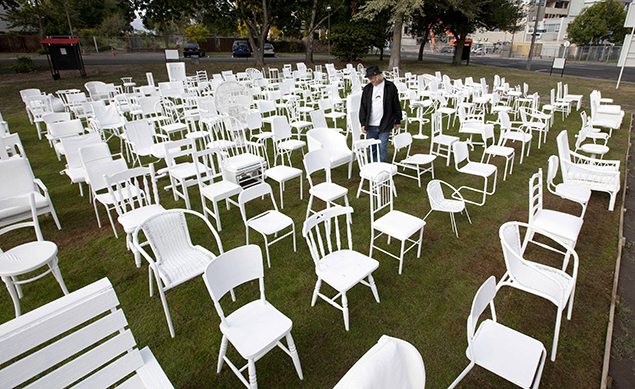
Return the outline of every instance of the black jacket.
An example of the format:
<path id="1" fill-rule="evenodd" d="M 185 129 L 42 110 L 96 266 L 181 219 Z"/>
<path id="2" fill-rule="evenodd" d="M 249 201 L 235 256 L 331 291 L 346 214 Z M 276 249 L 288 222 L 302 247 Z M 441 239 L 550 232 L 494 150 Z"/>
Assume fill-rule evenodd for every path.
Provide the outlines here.
<path id="1" fill-rule="evenodd" d="M 384 109 L 383 116 L 380 122 L 380 132 L 384 132 L 391 131 L 395 125 L 400 123 L 402 119 L 402 112 L 397 88 L 393 83 L 387 80 L 384 80 L 385 84 L 384 88 L 383 105 Z M 361 126 L 367 126 L 371 116 L 373 84 L 369 83 L 363 88 L 359 113 L 359 117 Z"/>

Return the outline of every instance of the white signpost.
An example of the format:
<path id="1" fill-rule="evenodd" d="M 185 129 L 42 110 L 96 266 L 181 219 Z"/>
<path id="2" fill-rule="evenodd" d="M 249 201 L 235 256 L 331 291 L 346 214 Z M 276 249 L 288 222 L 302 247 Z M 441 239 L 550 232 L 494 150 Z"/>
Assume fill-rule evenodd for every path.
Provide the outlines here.
<path id="1" fill-rule="evenodd" d="M 625 67 L 635 67 L 635 46 L 632 45 L 633 38 L 635 35 L 635 6 L 631 3 L 630 3 L 624 27 L 632 29 L 631 34 L 627 34 L 623 43 L 618 62 L 618 66 L 621 67 L 616 86 L 618 90 Z"/>

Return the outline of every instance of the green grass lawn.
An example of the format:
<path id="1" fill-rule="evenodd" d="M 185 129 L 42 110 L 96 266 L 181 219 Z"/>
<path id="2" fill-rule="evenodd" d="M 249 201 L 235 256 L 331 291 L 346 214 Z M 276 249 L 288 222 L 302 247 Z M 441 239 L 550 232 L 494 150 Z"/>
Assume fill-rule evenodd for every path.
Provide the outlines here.
<path id="1" fill-rule="evenodd" d="M 302 201 L 298 196 L 298 179 L 286 185 L 284 212 L 294 219 L 298 236 L 298 251 L 294 254 L 290 238 L 271 248 L 272 267 L 265 270 L 266 298 L 294 321 L 293 334 L 300 355 L 305 379 L 300 382 L 289 357 L 277 349 L 257 362 L 258 381 L 262 388 L 330 388 L 384 334 L 408 340 L 421 352 L 426 366 L 428 388 L 446 388 L 466 365 L 466 320 L 476 288 L 490 275 L 500 278 L 506 271 L 498 238 L 498 226 L 509 220 L 527 221 L 528 179 L 540 167 L 546 172 L 547 157 L 556 153 L 556 134 L 568 128 L 571 145 L 580 126 L 579 116 L 575 111 L 564 123 L 558 114 L 545 145 L 538 149 L 534 140 L 530 155 L 521 166 L 517 154 L 513 175 L 503 182 L 500 172 L 497 191 L 484 207 L 468 206 L 473 223 L 469 225 L 464 217 L 457 217 L 460 239 L 453 237 L 448 216 L 436 212 L 427 219 L 422 257 L 417 260 L 414 249 L 405 256 L 403 276 L 397 275 L 398 261 L 378 253 L 375 257 L 381 265 L 374 275 L 382 302 L 377 304 L 368 288 L 357 286 L 349 294 L 351 331 L 345 332 L 341 312 L 322 301 L 309 307 L 315 280 L 314 266 L 300 232 L 306 209 L 307 183 Z M 107 276 L 115 288 L 139 346 L 149 345 L 176 388 L 214 387 L 241 387 L 240 383 L 227 366 L 218 376 L 215 372 L 220 341 L 219 320 L 202 280 L 198 277 L 166 294 L 176 331 L 174 340 L 169 335 L 159 296 L 148 297 L 147 265 L 137 270 L 120 228 L 120 239 L 115 238 L 107 223 L 99 230 L 91 205 L 60 172 L 64 167 L 46 141 L 38 141 L 34 127 L 30 125 L 17 91 L 33 86 L 49 92 L 70 87 L 80 88 L 85 81 L 70 73 L 53 82 L 46 71 L 29 75 L 1 75 L 0 82 L 3 92 L 0 108 L 12 131 L 20 134 L 36 176 L 47 185 L 63 227 L 59 232 L 49 217 L 41 219 L 44 236 L 59 245 L 60 268 L 70 291 Z M 563 321 L 556 363 L 547 360 L 541 386 L 545 388 L 582 388 L 599 386 L 616 250 L 620 203 L 614 212 L 607 212 L 608 195 L 593 193 L 577 248 L 581 261 L 572 321 Z M 496 299 L 499 321 L 540 340 L 550 351 L 556 310 L 548 301 L 508 288 L 501 290 Z M 440 70 L 453 78 L 469 76 L 491 78 L 497 72 L 513 84 L 525 81 L 548 101 L 548 92 L 560 78 L 534 73 L 475 66 L 463 67 L 405 63 L 404 70 L 419 73 Z M 349 198 L 355 211 L 353 218 L 354 248 L 366 254 L 369 248 L 369 196 L 354 197 L 359 181 L 356 165 L 349 181 L 344 166 L 333 171 L 334 181 L 349 188 Z M 635 85 L 625 83 L 617 94 L 609 82 L 564 77 L 572 93 L 583 93 L 586 105 L 592 88 L 597 88 L 630 112 L 634 110 Z M 89 78 L 120 83 L 120 76 L 132 76 L 143 85 L 145 71 L 153 71 L 157 82 L 167 78 L 164 65 L 89 66 Z M 395 208 L 422 217 L 430 210 L 424 187 L 418 188 L 414 180 L 398 176 Z M 24 287 L 23 312 L 29 311 L 63 295 L 51 276 Z M 220 233 L 225 250 L 245 244 L 245 234 L 238 208 L 220 209 L 224 228 Z M 481 368 L 475 368 L 463 382 L 462 387 L 497 388 L 511 386 Z M 608 159 L 623 159 L 626 151 L 629 119 L 620 131 L 613 132 Z M 436 177 L 458 186 L 471 182 L 439 159 L 435 166 Z M 227 312 L 257 296 L 257 288 L 252 283 L 237 290 L 238 302 L 223 301 Z M 205 67 L 210 73 L 225 69 L 242 70 L 245 63 L 188 65 L 188 74 Z M 577 213 L 578 206 L 545 193 L 546 207 Z M 2 290 L 0 300 L 0 323 L 14 317 L 9 295 Z M 166 208 L 184 207 L 184 201 L 175 202 L 170 193 L 160 189 L 161 201 Z M 0 240 L 3 249 L 31 237 L 28 232 Z M 192 224 L 194 238 L 205 245 L 210 243 L 200 224 Z M 202 210 L 197 189 L 189 188 L 194 210 Z M 428 151 L 429 141 L 415 141 L 413 152 Z M 231 346 L 229 355 L 236 363 L 243 364 Z M 480 148 L 470 154 L 480 160 Z M 298 154 L 293 165 L 302 166 Z M 263 243 L 253 233 L 252 242 Z M 505 161 L 499 160 L 497 164 L 502 171 Z M 277 184 L 271 184 L 277 197 Z"/>

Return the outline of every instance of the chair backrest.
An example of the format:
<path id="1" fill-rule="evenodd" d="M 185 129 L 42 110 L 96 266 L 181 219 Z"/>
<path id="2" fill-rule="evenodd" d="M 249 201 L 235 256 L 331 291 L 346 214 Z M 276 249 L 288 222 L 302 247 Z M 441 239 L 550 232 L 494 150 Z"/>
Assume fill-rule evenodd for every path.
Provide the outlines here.
<path id="1" fill-rule="evenodd" d="M 428 197 L 431 209 L 437 211 L 449 212 L 443 205 L 446 199 L 445 195 L 443 191 L 443 186 L 447 187 L 455 193 L 459 193 L 453 186 L 446 182 L 438 179 L 432 179 L 427 185 L 426 190 Z M 453 199 L 453 201 L 457 201 L 457 199 Z"/>
<path id="2" fill-rule="evenodd" d="M 176 159 L 183 158 L 190 160 L 194 157 L 192 155 L 196 150 L 196 146 L 194 140 L 185 138 L 179 140 L 164 142 L 163 144 L 165 152 L 165 158 L 168 169 L 175 167 L 178 163 Z"/>
<path id="3" fill-rule="evenodd" d="M 20 196 L 0 199 L 0 210 L 10 208 L 14 210 L 20 210 L 24 209 L 27 214 L 30 210 L 30 221 L 26 221 L 18 222 L 14 219 L 0 224 L 0 237 L 12 231 L 24 228 L 33 228 L 38 241 L 44 240 L 39 223 L 36 205 L 35 202 L 35 192 L 31 191 L 27 196 Z M 0 383 L 2 383 L 2 371 L 0 368 Z M 1 246 L 0 248 L 0 256 L 4 252 Z M 1 335 L 0 336 L 0 344 L 2 344 Z M 22 212 L 16 211 L 15 214 L 18 214 Z M 29 217 L 21 218 L 22 221 Z M 0 364 L 1 366 L 4 361 L 3 360 Z M 3 244 L 7 241 L 3 240 Z M 0 361 L 2 358 L 0 355 Z"/>
<path id="4" fill-rule="evenodd" d="M 543 207 L 543 196 L 542 169 L 539 169 L 538 172 L 532 175 L 529 181 L 529 215 L 528 219 L 530 225 L 533 224 L 533 220 L 537 213 L 541 211 Z"/>
<path id="5" fill-rule="evenodd" d="M 252 111 L 246 115 L 246 124 L 248 129 L 251 130 L 258 130 L 262 129 L 263 125 L 261 112 L 257 111 Z"/>
<path id="6" fill-rule="evenodd" d="M 112 159 L 106 143 L 100 143 L 81 148 L 79 152 L 86 175 L 87 180 L 90 184 L 91 192 L 96 193 L 108 187 L 105 176 L 126 170 L 128 169 L 125 159 L 121 158 L 116 159 Z"/>
<path id="7" fill-rule="evenodd" d="M 322 109 L 318 109 L 310 112 L 311 121 L 313 125 L 314 128 L 328 128 L 328 125 L 325 118 L 324 112 Z"/>
<path id="8" fill-rule="evenodd" d="M 82 123 L 80 119 L 73 119 L 73 120 L 57 122 L 47 124 L 47 130 L 51 137 L 55 139 L 59 139 L 72 136 L 80 135 L 84 132 L 84 128 Z"/>
<path id="9" fill-rule="evenodd" d="M 469 153 L 467 143 L 462 141 L 459 141 L 452 144 L 454 160 L 456 169 L 459 169 L 461 165 L 465 162 L 470 163 L 469 157 Z"/>
<path id="10" fill-rule="evenodd" d="M 196 171 L 197 181 L 199 188 L 212 183 L 222 175 L 218 168 L 216 163 L 217 157 L 217 150 L 207 148 L 203 150 L 194 152 L 192 155 Z"/>
<path id="11" fill-rule="evenodd" d="M 342 207 L 338 206 L 325 209 L 309 217 L 304 223 L 302 233 L 306 240 L 312 258 L 316 266 L 319 266 L 320 260 L 330 253 L 344 249 L 353 250 L 351 228 L 351 216 L 353 212 L 353 208 L 349 207 Z M 345 233 L 346 245 L 342 245 L 342 239 Z M 344 233 L 340 230 L 345 229 Z"/>
<path id="12" fill-rule="evenodd" d="M 33 192 L 35 188 L 34 180 L 35 178 L 31 169 L 28 159 L 24 158 L 11 158 L 9 159 L 0 160 L 0 184 L 0 200 L 18 196 L 23 196 Z"/>
<path id="13" fill-rule="evenodd" d="M 154 137 L 156 133 L 153 125 L 147 119 L 140 119 L 132 121 L 126 122 L 124 129 L 127 141 L 131 144 L 134 152 L 144 148 L 149 147 L 155 144 Z"/>
<path id="14" fill-rule="evenodd" d="M 30 89 L 24 89 L 19 91 L 20 95 L 21 98 L 24 103 L 26 103 L 27 98 L 31 96 L 38 96 L 42 95 L 42 92 L 38 89 L 32 88 L 28 88 Z"/>
<path id="15" fill-rule="evenodd" d="M 106 176 L 106 180 L 108 187 L 108 191 L 114 201 L 115 209 L 118 215 L 122 215 L 133 210 L 148 206 L 160 204 L 159 196 L 157 188 L 154 166 L 155 165 L 151 164 L 147 167 L 140 167 L 129 169 Z"/>
<path id="16" fill-rule="evenodd" d="M 51 112 L 43 115 L 42 114 L 42 119 L 45 124 L 47 125 L 52 123 L 66 121 L 70 121 L 71 119 L 71 114 L 68 112 Z"/>
<path id="17" fill-rule="evenodd" d="M 142 112 L 145 117 L 153 115 L 160 113 L 162 109 L 160 104 L 161 98 L 160 96 L 147 96 L 141 97 L 138 101 L 140 108 Z"/>
<path id="18" fill-rule="evenodd" d="M 398 134 L 393 137 L 394 155 L 395 157 L 400 150 L 404 148 L 408 148 L 408 156 L 409 154 L 410 148 L 413 142 L 411 134 L 407 132 L 403 132 Z M 394 157 L 393 160 L 394 163 Z"/>
<path id="19" fill-rule="evenodd" d="M 561 171 L 563 175 L 563 180 L 567 172 L 566 164 L 572 162 L 570 152 L 568 138 L 568 134 L 566 130 L 562 130 L 558 135 L 556 139 L 557 140 L 558 156 L 560 160 L 561 167 Z"/>
<path id="20" fill-rule="evenodd" d="M 15 157 L 15 156 L 26 157 L 26 155 L 18 133 L 5 136 L 0 136 L 0 160 Z"/>
<path id="21" fill-rule="evenodd" d="M 166 65 L 169 81 L 174 81 L 185 82 L 187 79 L 185 67 L 185 62 L 167 62 Z"/>
<path id="22" fill-rule="evenodd" d="M 554 181 L 558 171 L 558 165 L 559 161 L 557 155 L 552 155 L 548 158 L 547 181 L 547 186 L 550 192 L 555 193 L 555 189 L 556 185 Z"/>
<path id="23" fill-rule="evenodd" d="M 125 118 L 122 114 L 118 112 L 115 105 L 112 104 L 104 107 L 94 107 L 94 119 L 98 122 L 100 130 L 107 127 L 122 127 L 125 123 Z"/>
<path id="24" fill-rule="evenodd" d="M 274 135 L 274 139 L 277 141 L 288 139 L 292 136 L 292 132 L 287 117 L 281 115 L 277 115 L 272 118 L 272 130 Z"/>
<path id="25" fill-rule="evenodd" d="M 371 223 L 376 219 L 376 214 L 387 208 L 391 212 L 393 209 L 393 185 L 391 173 L 385 171 L 381 171 L 371 181 L 370 205 Z"/>
<path id="26" fill-rule="evenodd" d="M 106 277 L 23 315 L 0 326 L 0 347 L 3 351 L 0 357 L 0 387 L 22 387 L 29 383 L 35 387 L 67 387 L 73 384 L 84 387 L 107 388 L 124 381 L 139 386 L 140 381 L 126 380 L 144 366 L 147 350 L 139 350 L 113 287 Z M 155 386 L 163 380 L 155 376 Z"/>
<path id="27" fill-rule="evenodd" d="M 476 329 L 480 317 L 489 305 L 492 318 L 492 320 L 496 321 L 496 315 L 494 303 L 494 299 L 496 295 L 496 279 L 494 276 L 490 276 L 480 287 L 474 297 L 469 315 L 467 321 L 467 336 L 468 344 L 471 345 Z M 471 351 L 468 345 L 468 352 L 469 354 Z"/>
<path id="28" fill-rule="evenodd" d="M 269 197 L 273 207 L 269 209 L 278 210 L 273 193 L 271 186 L 265 182 L 260 183 L 245 189 L 239 194 L 238 199 L 239 206 L 243 220 L 246 225 L 248 218 L 246 208 L 246 204 L 251 201 L 255 199 L 260 198 Z"/>
<path id="29" fill-rule="evenodd" d="M 361 123 L 359 117 L 359 113 L 356 111 L 350 111 L 347 113 L 348 117 L 351 131 L 353 143 L 361 139 Z"/>
<path id="30" fill-rule="evenodd" d="M 97 132 L 92 132 L 87 134 L 71 137 L 61 139 L 62 147 L 64 148 L 65 156 L 67 164 L 67 168 L 82 168 L 82 161 L 80 153 L 80 149 L 96 144 L 103 143 L 101 136 Z M 106 144 L 106 148 L 100 148 L 107 151 L 107 155 L 102 156 L 105 157 L 110 156 L 110 152 Z"/>
<path id="31" fill-rule="evenodd" d="M 333 389 L 385 388 L 418 389 L 425 389 L 426 374 L 424 362 L 420 353 L 412 344 L 403 340 L 383 335 L 376 344 L 362 356 L 340 380 Z"/>
<path id="32" fill-rule="evenodd" d="M 232 326 L 226 320 L 220 301 L 225 294 L 236 287 L 248 282 L 258 279 L 259 283 L 260 299 L 265 301 L 264 274 L 264 270 L 262 254 L 260 247 L 256 245 L 247 245 L 238 247 L 220 255 L 210 262 L 203 275 L 203 279 L 219 316 L 225 325 Z"/>
<path id="33" fill-rule="evenodd" d="M 330 159 L 328 150 L 324 149 L 316 149 L 318 150 L 311 151 L 304 156 L 303 162 L 309 183 L 312 188 L 313 184 L 313 181 L 311 177 L 313 173 L 324 170 L 326 178 L 326 182 L 331 182 L 331 170 Z"/>

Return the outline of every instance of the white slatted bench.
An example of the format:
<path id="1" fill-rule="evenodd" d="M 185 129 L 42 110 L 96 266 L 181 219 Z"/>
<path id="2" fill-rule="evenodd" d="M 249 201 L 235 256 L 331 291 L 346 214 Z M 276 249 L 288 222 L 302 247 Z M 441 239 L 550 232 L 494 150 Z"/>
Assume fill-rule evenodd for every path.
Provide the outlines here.
<path id="1" fill-rule="evenodd" d="M 105 388 L 115 386 L 122 388 L 174 388 L 148 347 L 139 350 L 128 324 L 112 285 L 106 277 L 100 280 L 8 322 L 0 325 L 0 388 L 13 388 L 17 386 L 31 388 L 63 388 L 71 386 L 75 388 Z"/>

